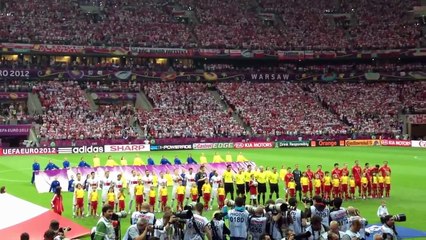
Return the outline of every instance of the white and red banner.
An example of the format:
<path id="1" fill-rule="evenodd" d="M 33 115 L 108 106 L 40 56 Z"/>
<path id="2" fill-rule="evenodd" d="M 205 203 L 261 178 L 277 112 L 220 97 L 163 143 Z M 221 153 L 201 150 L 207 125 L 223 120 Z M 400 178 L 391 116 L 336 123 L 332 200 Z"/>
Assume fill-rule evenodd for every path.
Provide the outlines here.
<path id="1" fill-rule="evenodd" d="M 108 153 L 115 152 L 145 152 L 150 151 L 150 145 L 148 144 L 130 144 L 126 145 L 105 145 L 104 148 L 104 152 Z"/>
<path id="2" fill-rule="evenodd" d="M 387 139 L 383 139 L 385 140 L 381 140 L 381 145 L 384 146 L 396 146 L 407 147 L 411 147 L 411 141 L 409 140 L 399 140 Z"/>
<path id="3" fill-rule="evenodd" d="M 426 141 L 419 140 L 421 141 L 411 141 L 411 147 L 424 148 L 426 148 Z"/>
<path id="4" fill-rule="evenodd" d="M 274 143 L 272 142 L 236 142 L 238 143 L 234 143 L 234 148 L 238 149 L 253 148 L 272 148 L 274 147 Z"/>

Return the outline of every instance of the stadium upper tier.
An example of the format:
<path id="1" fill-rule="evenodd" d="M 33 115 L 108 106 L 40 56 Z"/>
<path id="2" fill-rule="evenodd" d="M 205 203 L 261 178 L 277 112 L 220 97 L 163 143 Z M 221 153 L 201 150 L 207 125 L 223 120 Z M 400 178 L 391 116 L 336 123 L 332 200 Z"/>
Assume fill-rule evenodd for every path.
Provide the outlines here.
<path id="1" fill-rule="evenodd" d="M 267 83 L 245 82 L 220 82 L 212 86 L 208 83 L 180 82 L 145 82 L 140 85 L 141 92 L 145 94 L 152 105 L 153 110 L 134 103 L 136 97 L 126 98 L 140 86 L 124 84 L 121 93 L 114 93 L 108 102 L 97 102 L 97 108 L 91 107 L 89 92 L 104 92 L 109 95 L 107 82 L 95 87 L 88 83 L 69 81 L 44 81 L 34 85 L 33 92 L 38 94 L 43 107 L 43 114 L 35 117 L 40 125 L 40 138 L 45 139 L 70 140 L 75 139 L 132 139 L 149 136 L 157 139 L 172 138 L 207 138 L 253 136 L 340 136 L 356 133 L 362 135 L 375 134 L 401 134 L 401 123 L 397 115 L 407 109 L 426 108 L 426 82 L 374 83 L 309 83 L 281 82 Z M 126 93 L 125 89 L 133 90 Z M 117 88 L 117 83 L 112 86 Z"/>
<path id="2" fill-rule="evenodd" d="M 393 0 L 375 1 L 365 0 L 353 1 L 305 0 L 291 1 L 269 0 L 181 0 L 171 1 L 145 0 L 101 1 L 95 0 L 83 1 L 5 0 L 0 3 L 0 42 L 10 42 L 121 46 L 219 48 L 261 49 L 265 50 L 322 49 L 375 49 L 419 47 L 422 37 L 421 28 L 407 11 L 420 4 L 418 0 Z"/>

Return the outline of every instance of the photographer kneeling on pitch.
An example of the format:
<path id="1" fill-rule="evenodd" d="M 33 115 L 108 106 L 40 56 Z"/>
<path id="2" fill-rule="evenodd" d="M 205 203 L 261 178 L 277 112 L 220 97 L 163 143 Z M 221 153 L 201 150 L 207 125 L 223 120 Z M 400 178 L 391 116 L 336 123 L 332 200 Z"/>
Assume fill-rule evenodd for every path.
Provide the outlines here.
<path id="1" fill-rule="evenodd" d="M 174 213 L 175 217 L 181 220 L 185 220 L 184 233 L 184 240 L 204 240 L 206 236 L 208 240 L 212 240 L 212 234 L 210 226 L 210 221 L 206 218 L 202 216 L 203 211 L 204 207 L 202 203 L 197 203 L 192 210 L 186 210 L 179 213 Z"/>
<path id="2" fill-rule="evenodd" d="M 383 235 L 383 239 L 386 240 L 395 240 L 399 239 L 398 232 L 396 231 L 395 222 L 405 222 L 406 220 L 406 215 L 404 214 L 398 214 L 398 215 L 391 216 L 393 215 L 386 215 L 384 218 L 384 222 L 386 222 L 382 225 L 381 230 Z"/>

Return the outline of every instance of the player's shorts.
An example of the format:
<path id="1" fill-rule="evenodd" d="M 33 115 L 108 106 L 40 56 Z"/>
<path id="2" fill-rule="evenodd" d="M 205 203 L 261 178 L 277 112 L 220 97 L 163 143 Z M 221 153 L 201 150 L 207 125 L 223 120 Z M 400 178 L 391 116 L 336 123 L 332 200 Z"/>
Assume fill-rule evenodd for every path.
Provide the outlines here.
<path id="1" fill-rule="evenodd" d="M 309 191 L 312 191 L 313 189 L 313 184 L 311 180 L 309 183 Z"/>
<path id="2" fill-rule="evenodd" d="M 125 208 L 125 201 L 123 200 L 119 200 L 118 207 L 119 205 L 119 210 L 124 210 Z"/>
<path id="3" fill-rule="evenodd" d="M 309 190 L 309 185 L 302 185 L 302 191 L 303 193 L 307 193 Z"/>
<path id="4" fill-rule="evenodd" d="M 245 184 L 237 184 L 237 195 L 241 194 L 242 195 L 246 194 L 245 193 Z"/>
<path id="5" fill-rule="evenodd" d="M 385 189 L 386 191 L 390 191 L 391 189 L 391 185 L 389 184 L 385 184 Z"/>
<path id="6" fill-rule="evenodd" d="M 152 207 L 153 205 L 154 207 L 155 203 L 156 198 L 154 197 L 149 197 L 149 203 Z"/>
<path id="7" fill-rule="evenodd" d="M 79 208 L 83 208 L 84 203 L 84 199 L 82 198 L 77 198 L 76 201 L 76 206 Z"/>
<path id="8" fill-rule="evenodd" d="M 324 191 L 325 193 L 329 193 L 331 190 L 331 186 L 330 185 L 326 186 L 328 185 L 324 185 Z"/>
<path id="9" fill-rule="evenodd" d="M 378 186 L 379 189 L 384 189 L 384 183 L 379 183 Z"/>
<path id="10" fill-rule="evenodd" d="M 234 191 L 234 184 L 232 183 L 225 183 L 224 186 L 225 193 L 232 193 L 233 195 Z"/>
<path id="11" fill-rule="evenodd" d="M 115 204 L 115 202 L 113 201 L 109 201 L 108 203 L 114 210 Z"/>
<path id="12" fill-rule="evenodd" d="M 195 202 L 198 200 L 198 194 L 194 195 L 196 194 L 192 194 L 192 201 Z"/>
<path id="13" fill-rule="evenodd" d="M 95 211 L 97 210 L 98 202 L 99 201 L 91 201 L 91 206 L 92 210 L 96 210 Z"/>
<path id="14" fill-rule="evenodd" d="M 209 202 L 211 197 L 211 194 L 209 193 L 204 193 L 203 196 L 203 198 L 205 202 Z"/>
<path id="15" fill-rule="evenodd" d="M 342 192 L 345 192 L 345 194 L 348 190 L 348 185 L 346 184 L 342 184 Z"/>
<path id="16" fill-rule="evenodd" d="M 264 183 L 258 183 L 258 193 L 266 193 L 266 184 Z"/>
<path id="17" fill-rule="evenodd" d="M 296 189 L 288 189 L 289 196 L 291 197 L 295 197 L 295 195 Z"/>
<path id="18" fill-rule="evenodd" d="M 332 190 L 333 194 L 337 194 L 336 195 L 340 193 L 340 188 L 338 187 L 333 187 Z"/>
<path id="19" fill-rule="evenodd" d="M 213 188 L 211 193 L 211 197 L 213 198 L 217 198 L 217 188 Z"/>
<path id="20" fill-rule="evenodd" d="M 376 184 L 372 184 L 372 189 L 375 190 L 377 189 L 378 185 Z"/>
<path id="21" fill-rule="evenodd" d="M 315 195 L 320 195 L 321 193 L 321 187 L 317 187 L 316 189 L 315 187 Z"/>
<path id="22" fill-rule="evenodd" d="M 250 197 L 250 199 L 255 200 L 257 199 L 257 194 L 251 194 Z"/>
<path id="23" fill-rule="evenodd" d="M 189 188 L 187 187 L 185 191 L 185 198 L 189 198 L 191 195 L 191 188 Z"/>
<path id="24" fill-rule="evenodd" d="M 225 196 L 223 195 L 219 195 L 218 198 L 218 202 L 223 204 L 225 200 Z"/>
<path id="25" fill-rule="evenodd" d="M 350 187 L 350 193 L 353 194 L 355 193 L 355 187 Z"/>
<path id="26" fill-rule="evenodd" d="M 361 179 L 355 179 L 355 186 L 361 188 L 362 184 L 361 183 Z"/>
<path id="27" fill-rule="evenodd" d="M 279 184 L 270 184 L 270 191 L 271 195 L 273 193 L 278 193 L 279 192 L 278 185 Z"/>
<path id="28" fill-rule="evenodd" d="M 143 195 L 136 195 L 135 198 L 136 203 L 138 204 L 142 204 L 143 202 Z"/>
<path id="29" fill-rule="evenodd" d="M 183 202 L 184 200 L 184 196 L 185 198 L 184 194 L 177 194 L 177 201 L 179 202 Z"/>

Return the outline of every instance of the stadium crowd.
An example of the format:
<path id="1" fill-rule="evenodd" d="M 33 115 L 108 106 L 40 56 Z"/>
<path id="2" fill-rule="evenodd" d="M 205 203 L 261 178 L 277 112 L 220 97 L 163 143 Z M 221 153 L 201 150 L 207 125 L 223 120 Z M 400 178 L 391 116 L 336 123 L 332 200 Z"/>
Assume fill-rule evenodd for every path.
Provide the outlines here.
<path id="1" fill-rule="evenodd" d="M 168 83 L 150 82 L 144 84 L 143 88 L 147 96 L 153 103 L 154 109 L 150 112 L 139 110 L 139 122 L 146 130 L 150 135 L 156 138 L 185 137 L 196 137 L 201 136 L 205 137 L 226 136 L 240 136 L 244 134 L 244 129 L 232 116 L 232 112 L 224 110 L 220 104 L 207 89 L 207 85 L 203 83 Z"/>
<path id="2" fill-rule="evenodd" d="M 225 235 L 232 238 L 250 239 L 320 239 L 351 240 L 355 237 L 365 240 L 371 231 L 366 229 L 368 220 L 363 218 L 358 210 L 351 206 L 346 208 L 342 207 L 345 200 L 360 198 L 377 198 L 390 197 L 391 181 L 391 170 L 386 160 L 382 166 L 378 165 L 371 167 L 366 162 L 363 168 L 357 160 L 351 169 L 345 163 L 342 168 L 336 163 L 331 171 L 323 170 L 320 164 L 315 172 L 309 165 L 302 171 L 297 163 L 294 168 L 283 166 L 279 170 L 275 167 L 269 169 L 261 166 L 257 167 L 248 164 L 246 168 L 232 169 L 230 164 L 220 175 L 214 168 L 209 174 L 204 165 L 199 165 L 199 169 L 196 173 L 192 168 L 177 170 L 172 173 L 162 171 L 157 175 L 147 171 L 143 173 L 133 170 L 130 177 L 126 179 L 119 173 L 105 171 L 104 175 L 98 176 L 94 170 L 84 181 L 80 173 L 70 179 L 68 191 L 73 192 L 73 211 L 76 217 L 90 216 L 97 218 L 98 203 L 102 202 L 101 217 L 92 231 L 94 239 L 101 239 L 106 236 L 110 239 L 146 239 L 154 237 L 160 239 L 205 239 L 226 239 Z M 383 224 L 381 231 L 375 239 L 396 239 L 397 235 L 394 224 L 396 220 L 403 221 L 403 216 L 390 216 L 384 201 L 376 214 Z M 124 223 L 128 211 L 131 224 L 125 234 L 121 234 L 120 225 Z M 202 216 L 203 212 L 215 209 L 212 220 Z M 56 200 L 61 193 L 56 190 L 51 207 L 56 211 Z M 100 167 L 100 159 L 95 155 L 93 167 Z M 134 165 L 144 164 L 140 157 L 136 155 Z M 50 162 L 46 170 L 58 168 L 54 163 Z M 171 164 L 164 155 L 160 164 Z M 194 164 L 195 161 L 190 154 L 186 162 Z M 236 161 L 247 161 L 240 153 Z M 217 162 L 222 156 L 216 154 L 212 162 Z M 114 162 L 109 156 L 106 166 Z M 160 219 L 153 213 L 162 211 Z M 67 162 L 65 158 L 63 167 L 70 167 Z M 90 167 L 86 162 L 79 167 Z M 194 229 L 193 224 L 197 224 L 199 229 Z M 284 189 L 278 187 L 284 183 Z M 173 186 L 170 194 L 170 189 L 166 186 Z M 224 221 L 228 221 L 227 229 Z M 228 154 L 225 158 L 229 160 Z"/>
<path id="3" fill-rule="evenodd" d="M 243 48 L 272 50 L 283 49 L 378 49 L 418 47 L 422 37 L 420 27 L 411 19 L 407 12 L 420 3 L 416 0 L 388 0 L 385 7 L 378 3 L 366 0 L 353 2 L 317 0 L 314 8 L 309 0 L 281 2 L 277 0 L 248 1 L 199 1 L 183 0 L 165 4 L 152 0 L 142 2 L 133 0 L 100 2 L 92 4 L 97 10 L 89 13 L 80 8 L 80 4 L 86 5 L 87 3 L 58 0 L 51 3 L 39 0 L 32 1 L 26 0 L 19 4 L 11 0 L 2 2 L 0 18 L 0 40 L 9 42 L 48 43 L 85 45 L 101 45 L 161 47 Z M 173 15 L 175 10 L 194 12 L 192 24 L 182 23 Z M 343 27 L 339 24 L 340 18 L 329 13 L 344 14 L 350 23 Z M 44 28 L 48 22 L 49 28 Z"/>

